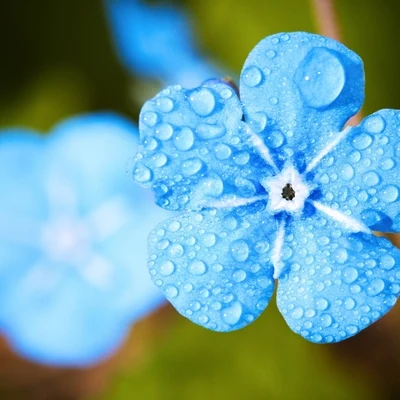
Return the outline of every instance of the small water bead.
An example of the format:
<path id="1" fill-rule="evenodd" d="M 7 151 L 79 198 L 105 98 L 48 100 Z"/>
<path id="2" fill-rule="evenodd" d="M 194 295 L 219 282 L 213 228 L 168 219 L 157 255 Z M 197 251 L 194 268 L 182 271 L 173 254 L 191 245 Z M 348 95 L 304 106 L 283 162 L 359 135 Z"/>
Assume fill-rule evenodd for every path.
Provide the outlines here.
<path id="1" fill-rule="evenodd" d="M 143 115 L 142 119 L 143 123 L 149 127 L 154 127 L 157 123 L 159 119 L 158 114 L 154 112 L 145 112 Z"/>
<path id="2" fill-rule="evenodd" d="M 395 161 L 391 158 L 383 158 L 379 164 L 380 169 L 384 171 L 387 171 L 392 169 L 395 165 Z"/>
<path id="3" fill-rule="evenodd" d="M 352 144 L 355 149 L 360 150 L 364 150 L 368 148 L 372 143 L 373 139 L 370 134 L 364 133 L 360 133 L 360 134 L 356 136 L 353 140 Z"/>
<path id="4" fill-rule="evenodd" d="M 234 158 L 234 162 L 238 165 L 244 166 L 245 165 L 249 162 L 250 157 L 249 153 L 245 151 L 242 151 L 235 154 Z"/>
<path id="5" fill-rule="evenodd" d="M 200 116 L 205 117 L 211 114 L 215 107 L 216 103 L 214 95 L 209 89 L 205 88 L 200 88 L 191 93 L 189 97 L 189 102 L 191 107 L 196 114 Z"/>
<path id="6" fill-rule="evenodd" d="M 216 235 L 212 233 L 207 233 L 209 234 L 205 234 L 202 238 L 202 242 L 205 247 L 211 247 L 215 245 L 216 241 Z"/>
<path id="7" fill-rule="evenodd" d="M 151 158 L 151 161 L 154 166 L 158 168 L 162 167 L 167 163 L 168 159 L 164 152 L 155 152 Z"/>
<path id="8" fill-rule="evenodd" d="M 174 106 L 174 104 L 172 100 L 170 98 L 166 97 L 158 97 L 156 100 L 156 105 L 158 109 L 162 112 L 167 113 L 172 111 Z"/>
<path id="9" fill-rule="evenodd" d="M 366 291 L 369 296 L 375 296 L 382 292 L 384 290 L 385 286 L 385 284 L 383 280 L 379 278 L 372 280 L 367 287 Z"/>
<path id="10" fill-rule="evenodd" d="M 193 285 L 190 283 L 186 283 L 185 285 L 184 283 L 183 289 L 186 293 L 190 293 L 193 289 Z"/>
<path id="11" fill-rule="evenodd" d="M 194 141 L 194 136 L 193 132 L 190 128 L 186 127 L 183 127 L 183 128 L 176 132 L 173 139 L 173 142 L 176 148 L 181 151 L 186 151 L 193 147 Z"/>
<path id="12" fill-rule="evenodd" d="M 339 171 L 341 178 L 347 181 L 351 181 L 354 176 L 354 171 L 353 167 L 349 164 L 346 163 L 342 165 Z"/>
<path id="13" fill-rule="evenodd" d="M 321 325 L 325 327 L 328 327 L 332 325 L 333 320 L 331 315 L 329 314 L 322 314 L 320 318 Z"/>
<path id="14" fill-rule="evenodd" d="M 363 128 L 367 131 L 371 133 L 376 134 L 381 133 L 384 129 L 386 124 L 385 121 L 381 115 L 377 114 L 367 117 L 363 122 Z"/>
<path id="15" fill-rule="evenodd" d="M 276 105 L 277 105 L 279 101 L 277 97 L 274 96 L 269 99 L 269 100 L 271 104 Z"/>
<path id="16" fill-rule="evenodd" d="M 237 219 L 233 216 L 228 215 L 228 216 L 225 217 L 223 221 L 223 225 L 225 229 L 228 229 L 232 231 L 236 229 L 238 225 Z"/>
<path id="17" fill-rule="evenodd" d="M 362 179 L 363 179 L 363 183 L 368 186 L 373 186 L 377 185 L 380 181 L 381 180 L 379 175 L 374 171 L 369 171 L 365 173 L 364 172 Z"/>
<path id="18" fill-rule="evenodd" d="M 290 35 L 288 34 L 284 34 L 280 37 L 281 39 L 281 40 L 285 42 L 289 40 L 290 39 Z"/>
<path id="19" fill-rule="evenodd" d="M 167 260 L 168 261 L 165 261 L 160 265 L 159 270 L 160 274 L 164 276 L 169 276 L 173 274 L 175 270 L 175 266 L 171 261 Z"/>
<path id="20" fill-rule="evenodd" d="M 344 67 L 341 62 L 340 58 L 334 50 L 329 49 L 322 47 L 318 47 L 311 50 L 299 66 L 295 73 L 294 80 L 299 89 L 305 103 L 309 106 L 317 109 L 329 106 L 338 98 L 342 91 L 346 80 Z"/>
<path id="21" fill-rule="evenodd" d="M 328 308 L 329 304 L 329 302 L 324 298 L 318 298 L 315 303 L 316 305 L 317 310 L 322 311 L 326 310 Z"/>
<path id="22" fill-rule="evenodd" d="M 197 136 L 201 139 L 203 140 L 207 140 L 219 138 L 225 135 L 226 131 L 225 126 L 221 124 L 213 124 L 201 123 L 199 124 L 198 124 L 195 131 Z"/>
<path id="23" fill-rule="evenodd" d="M 353 267 L 347 267 L 343 269 L 342 273 L 343 281 L 348 284 L 353 283 L 358 277 L 358 271 Z"/>
<path id="24" fill-rule="evenodd" d="M 207 196 L 212 197 L 219 197 L 223 192 L 224 186 L 223 182 L 219 177 L 218 175 L 214 174 L 214 175 L 203 179 L 199 182 L 199 186 L 204 194 Z"/>
<path id="25" fill-rule="evenodd" d="M 223 99 L 228 99 L 232 97 L 233 93 L 231 89 L 227 88 L 221 90 L 220 94 Z"/>
<path id="26" fill-rule="evenodd" d="M 150 181 L 152 177 L 152 171 L 148 168 L 142 163 L 137 163 L 134 170 L 133 175 L 134 179 L 138 182 L 141 183 L 145 183 Z"/>
<path id="27" fill-rule="evenodd" d="M 243 311 L 242 304 L 238 301 L 236 301 L 231 304 L 231 306 L 223 310 L 222 314 L 222 318 L 224 322 L 231 326 L 237 324 L 240 320 L 242 316 Z"/>
<path id="28" fill-rule="evenodd" d="M 248 116 L 247 121 L 250 126 L 251 126 L 252 130 L 254 133 L 258 133 L 262 132 L 265 128 L 268 120 L 266 114 L 263 112 L 256 112 L 249 115 Z"/>
<path id="29" fill-rule="evenodd" d="M 203 165 L 202 161 L 200 159 L 196 158 L 192 158 L 187 160 L 183 162 L 181 168 L 181 172 L 186 176 L 190 176 L 194 175 L 200 171 Z"/>
<path id="30" fill-rule="evenodd" d="M 254 66 L 250 66 L 245 69 L 242 74 L 241 80 L 243 81 L 246 86 L 251 87 L 255 87 L 259 85 L 261 83 L 262 79 L 262 73 L 259 68 L 258 68 Z"/>
<path id="31" fill-rule="evenodd" d="M 278 148 L 283 144 L 284 140 L 284 135 L 279 131 L 274 131 L 270 133 L 269 133 L 267 137 L 266 138 L 266 144 L 269 148 L 276 149 Z"/>
<path id="32" fill-rule="evenodd" d="M 291 314 L 292 318 L 297 319 L 297 320 L 302 318 L 304 314 L 304 309 L 300 306 L 298 306 L 294 308 Z"/>
<path id="33" fill-rule="evenodd" d="M 380 266 L 383 268 L 388 270 L 393 268 L 395 264 L 395 260 L 391 255 L 387 254 L 385 255 L 384 255 L 379 258 Z"/>
<path id="34" fill-rule="evenodd" d="M 179 292 L 177 288 L 173 285 L 168 285 L 164 287 L 164 292 L 167 298 L 176 298 L 178 296 Z"/>
<path id="35" fill-rule="evenodd" d="M 345 248 L 341 248 L 337 250 L 336 250 L 334 254 L 335 261 L 340 264 L 344 264 L 347 261 L 348 257 L 348 253 L 346 249 Z"/>
<path id="36" fill-rule="evenodd" d="M 345 309 L 349 311 L 354 309 L 356 304 L 355 300 L 351 297 L 346 297 L 344 300 L 344 305 Z"/>
<path id="37" fill-rule="evenodd" d="M 245 240 L 241 239 L 240 239 L 231 243 L 230 247 L 230 251 L 232 256 L 235 260 L 239 262 L 243 262 L 246 261 L 249 255 L 249 248 Z"/>
<path id="38" fill-rule="evenodd" d="M 399 190 L 397 186 L 393 185 L 388 185 L 384 187 L 382 191 L 380 191 L 378 195 L 382 201 L 389 203 L 393 202 L 397 200 L 399 196 Z"/>
<path id="39" fill-rule="evenodd" d="M 191 274 L 194 275 L 200 276 L 205 274 L 207 270 L 207 268 L 204 262 L 200 261 L 196 261 L 191 264 L 190 264 L 188 269 Z"/>
<path id="40" fill-rule="evenodd" d="M 233 273 L 232 277 L 234 281 L 238 283 L 243 281 L 245 280 L 247 275 L 245 271 L 241 270 L 237 270 Z"/>
<path id="41" fill-rule="evenodd" d="M 166 123 L 164 123 L 159 125 L 158 125 L 155 130 L 155 136 L 164 141 L 170 139 L 172 136 L 173 132 L 173 128 L 170 124 Z"/>
<path id="42" fill-rule="evenodd" d="M 349 161 L 353 162 L 351 163 L 356 163 L 360 161 L 361 157 L 361 153 L 359 151 L 355 150 L 349 154 Z"/>
<path id="43" fill-rule="evenodd" d="M 232 152 L 231 148 L 228 145 L 224 144 L 218 144 L 214 149 L 215 157 L 220 160 L 225 160 L 229 158 L 231 156 Z"/>

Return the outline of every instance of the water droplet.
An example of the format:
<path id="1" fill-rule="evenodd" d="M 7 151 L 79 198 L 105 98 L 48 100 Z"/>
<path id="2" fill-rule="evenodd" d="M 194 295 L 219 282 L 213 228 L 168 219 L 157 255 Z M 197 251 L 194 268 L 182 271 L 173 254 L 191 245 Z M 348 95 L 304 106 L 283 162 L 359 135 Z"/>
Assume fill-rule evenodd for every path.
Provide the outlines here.
<path id="1" fill-rule="evenodd" d="M 224 144 L 218 144 L 215 148 L 214 150 L 216 158 L 220 160 L 225 160 L 227 159 L 231 156 L 232 152 L 231 148 L 228 146 Z"/>
<path id="2" fill-rule="evenodd" d="M 173 108 L 174 104 L 172 100 L 170 98 L 166 97 L 158 97 L 156 100 L 156 104 L 158 109 L 163 112 L 166 113 L 171 112 Z"/>
<path id="3" fill-rule="evenodd" d="M 342 165 L 339 171 L 339 173 L 342 178 L 343 179 L 349 181 L 354 177 L 354 171 L 353 167 L 349 164 L 346 163 Z"/>
<path id="4" fill-rule="evenodd" d="M 169 250 L 171 257 L 180 257 L 184 254 L 184 250 L 182 246 L 179 244 L 173 244 L 170 248 Z"/>
<path id="5" fill-rule="evenodd" d="M 180 229 L 181 225 L 180 222 L 175 220 L 176 221 L 173 221 L 169 224 L 168 229 L 171 232 L 176 232 Z"/>
<path id="6" fill-rule="evenodd" d="M 354 299 L 350 297 L 346 297 L 344 300 L 344 306 L 346 310 L 350 310 L 349 311 L 354 309 L 356 304 Z"/>
<path id="7" fill-rule="evenodd" d="M 202 241 L 205 247 L 210 247 L 214 246 L 216 242 L 216 238 L 215 234 L 211 233 L 207 233 L 209 234 L 205 234 L 202 238 Z"/>
<path id="8" fill-rule="evenodd" d="M 376 134 L 380 133 L 384 130 L 385 126 L 385 121 L 380 114 L 376 114 L 368 117 L 364 120 L 363 124 L 363 128 L 367 131 L 371 133 Z"/>
<path id="9" fill-rule="evenodd" d="M 278 148 L 282 145 L 284 141 L 284 137 L 282 133 L 279 131 L 274 131 L 270 133 L 269 134 L 266 139 L 266 143 L 268 147 L 274 149 Z"/>
<path id="10" fill-rule="evenodd" d="M 358 277 L 358 271 L 353 267 L 347 267 L 342 270 L 343 281 L 348 284 L 349 284 L 355 281 Z"/>
<path id="11" fill-rule="evenodd" d="M 366 291 L 368 296 L 375 296 L 382 292 L 384 290 L 385 286 L 385 284 L 383 280 L 379 278 L 372 280 L 367 287 Z"/>
<path id="12" fill-rule="evenodd" d="M 190 105 L 194 112 L 200 116 L 205 117 L 211 114 L 215 107 L 215 98 L 213 94 L 209 89 L 205 88 L 198 89 L 191 93 L 189 97 L 189 101 Z"/>
<path id="13" fill-rule="evenodd" d="M 241 270 L 237 270 L 233 273 L 232 277 L 235 282 L 241 282 L 245 280 L 247 275 L 245 271 Z"/>
<path id="14" fill-rule="evenodd" d="M 379 260 L 380 264 L 381 267 L 388 270 L 393 268 L 395 264 L 395 260 L 391 255 L 387 254 L 382 256 L 381 256 Z"/>
<path id="15" fill-rule="evenodd" d="M 159 270 L 160 274 L 164 276 L 168 276 L 172 275 L 175 270 L 175 266 L 171 261 L 167 260 L 168 261 L 165 261 L 160 265 Z"/>
<path id="16" fill-rule="evenodd" d="M 353 140 L 353 147 L 358 150 L 363 150 L 368 148 L 372 143 L 372 136 L 366 133 L 360 133 L 360 134 L 356 136 Z"/>
<path id="17" fill-rule="evenodd" d="M 397 200 L 399 196 L 399 190 L 397 186 L 393 185 L 388 185 L 383 188 L 383 190 L 379 192 L 379 198 L 385 202 L 389 203 L 393 202 Z"/>
<path id="18" fill-rule="evenodd" d="M 137 163 L 134 170 L 133 175 L 134 179 L 139 183 L 145 183 L 151 180 L 152 176 L 152 174 L 151 170 L 141 163 Z"/>
<path id="19" fill-rule="evenodd" d="M 189 283 L 186 283 L 183 287 L 183 288 L 186 293 L 190 293 L 193 289 L 193 285 Z"/>
<path id="20" fill-rule="evenodd" d="M 293 319 L 300 319 L 302 318 L 304 314 L 304 309 L 300 306 L 298 306 L 294 308 L 291 315 Z"/>
<path id="21" fill-rule="evenodd" d="M 167 162 L 168 160 L 166 155 L 162 152 L 155 152 L 151 158 L 151 161 L 154 166 L 159 168 L 164 166 Z"/>
<path id="22" fill-rule="evenodd" d="M 164 287 L 164 292 L 167 298 L 176 298 L 178 296 L 179 292 L 177 288 L 173 285 L 168 285 Z"/>
<path id="23" fill-rule="evenodd" d="M 329 305 L 329 302 L 324 298 L 319 298 L 317 299 L 316 300 L 316 307 L 319 311 L 323 311 L 327 309 Z"/>
<path id="24" fill-rule="evenodd" d="M 289 34 L 284 34 L 281 36 L 281 40 L 285 42 L 289 40 L 290 36 Z"/>
<path id="25" fill-rule="evenodd" d="M 193 132 L 190 128 L 186 127 L 184 127 L 180 130 L 174 135 L 173 142 L 175 146 L 178 150 L 185 151 L 189 150 L 193 145 L 194 143 L 194 136 Z"/>
<path id="26" fill-rule="evenodd" d="M 222 194 L 224 187 L 224 185 L 221 179 L 215 173 L 214 175 L 203 179 L 199 182 L 199 186 L 204 194 L 207 196 L 214 197 L 218 197 Z"/>
<path id="27" fill-rule="evenodd" d="M 249 248 L 245 240 L 241 239 L 240 239 L 231 243 L 230 247 L 230 251 L 232 256 L 235 260 L 239 262 L 243 262 L 246 261 L 249 255 Z"/>
<path id="28" fill-rule="evenodd" d="M 276 56 L 276 52 L 273 50 L 268 50 L 266 54 L 268 58 L 272 59 L 273 58 Z"/>
<path id="29" fill-rule="evenodd" d="M 196 128 L 196 133 L 199 138 L 203 140 L 207 140 L 219 138 L 225 135 L 226 131 L 224 125 L 220 124 L 214 124 L 200 123 Z"/>
<path id="30" fill-rule="evenodd" d="M 231 98 L 233 93 L 231 89 L 227 88 L 221 90 L 220 94 L 222 98 L 227 99 Z"/>
<path id="31" fill-rule="evenodd" d="M 277 97 L 274 96 L 270 98 L 270 103 L 274 105 L 278 104 L 279 101 Z"/>
<path id="32" fill-rule="evenodd" d="M 143 115 L 142 119 L 143 123 L 149 127 L 152 127 L 156 125 L 158 121 L 158 114 L 154 112 L 145 112 Z"/>
<path id="33" fill-rule="evenodd" d="M 348 325 L 346 328 L 347 332 L 353 335 L 357 333 L 358 332 L 358 328 L 354 325 Z"/>
<path id="34" fill-rule="evenodd" d="M 196 261 L 191 264 L 190 264 L 188 269 L 191 274 L 194 275 L 204 275 L 207 269 L 207 268 L 204 262 L 200 261 Z"/>
<path id="35" fill-rule="evenodd" d="M 251 127 L 254 133 L 258 133 L 262 132 L 265 128 L 267 124 L 267 117 L 265 113 L 263 112 L 256 112 L 249 115 L 248 116 L 248 123 Z"/>
<path id="36" fill-rule="evenodd" d="M 363 183 L 367 186 L 373 186 L 377 185 L 380 181 L 380 176 L 374 171 L 369 171 L 365 173 L 364 172 L 362 179 L 363 179 Z"/>
<path id="37" fill-rule="evenodd" d="M 242 74 L 241 80 L 243 81 L 246 86 L 251 87 L 255 87 L 259 85 L 261 83 L 262 79 L 262 73 L 259 68 L 258 68 L 254 66 L 250 66 L 245 69 Z"/>
<path id="38" fill-rule="evenodd" d="M 333 320 L 330 314 L 322 314 L 320 318 L 320 319 L 322 326 L 327 327 L 331 326 Z"/>
<path id="39" fill-rule="evenodd" d="M 346 249 L 344 248 L 340 248 L 336 250 L 334 254 L 335 261 L 340 264 L 344 264 L 347 260 L 348 258 L 348 254 Z"/>
<path id="40" fill-rule="evenodd" d="M 231 306 L 223 310 L 222 317 L 223 321 L 229 325 L 233 325 L 237 324 L 240 320 L 243 312 L 242 305 L 239 301 L 234 301 L 231 305 Z"/>
<path id="41" fill-rule="evenodd" d="M 386 171 L 392 169 L 395 165 L 395 161 L 391 158 L 386 158 L 382 159 L 379 165 L 380 169 L 384 171 Z"/>
<path id="42" fill-rule="evenodd" d="M 326 107 L 332 104 L 339 96 L 344 88 L 345 80 L 345 70 L 336 52 L 327 48 L 319 47 L 311 50 L 299 66 L 295 74 L 294 79 L 306 104 L 311 107 L 317 109 Z"/>
<path id="43" fill-rule="evenodd" d="M 201 160 L 197 158 L 193 158 L 185 161 L 182 164 L 181 172 L 186 176 L 190 176 L 195 174 L 199 172 L 202 168 L 203 164 Z"/>
<path id="44" fill-rule="evenodd" d="M 173 133 L 173 128 L 170 124 L 166 123 L 162 124 L 160 124 L 155 130 L 155 136 L 164 141 L 170 139 Z"/>

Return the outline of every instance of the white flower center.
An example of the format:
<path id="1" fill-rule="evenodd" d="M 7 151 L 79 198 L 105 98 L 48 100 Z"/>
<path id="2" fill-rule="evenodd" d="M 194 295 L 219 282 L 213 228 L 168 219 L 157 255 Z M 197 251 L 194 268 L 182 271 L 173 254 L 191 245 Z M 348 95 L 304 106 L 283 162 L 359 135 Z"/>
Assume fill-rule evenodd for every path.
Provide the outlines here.
<path id="1" fill-rule="evenodd" d="M 305 201 L 309 195 L 312 187 L 304 183 L 302 177 L 294 167 L 290 165 L 285 167 L 282 172 L 272 177 L 264 178 L 260 182 L 269 194 L 268 206 L 268 210 L 273 214 L 284 211 L 294 214 L 299 214 L 303 210 Z"/>

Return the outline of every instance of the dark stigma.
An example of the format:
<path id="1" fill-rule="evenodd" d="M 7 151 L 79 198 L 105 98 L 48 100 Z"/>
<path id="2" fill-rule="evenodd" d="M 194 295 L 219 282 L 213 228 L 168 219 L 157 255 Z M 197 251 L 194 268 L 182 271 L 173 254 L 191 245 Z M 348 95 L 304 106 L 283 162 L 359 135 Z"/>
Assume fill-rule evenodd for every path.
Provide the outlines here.
<path id="1" fill-rule="evenodd" d="M 282 192 L 282 198 L 283 198 L 288 201 L 290 200 L 290 201 L 294 199 L 295 197 L 295 192 L 291 184 L 289 183 L 288 183 L 283 187 Z"/>

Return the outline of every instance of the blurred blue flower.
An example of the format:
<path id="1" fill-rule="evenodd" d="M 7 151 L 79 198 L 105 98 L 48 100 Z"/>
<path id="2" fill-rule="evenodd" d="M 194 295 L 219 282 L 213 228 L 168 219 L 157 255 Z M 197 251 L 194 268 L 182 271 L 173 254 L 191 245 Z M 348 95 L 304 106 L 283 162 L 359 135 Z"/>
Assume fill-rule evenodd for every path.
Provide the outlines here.
<path id="1" fill-rule="evenodd" d="M 169 87 L 144 105 L 140 119 L 141 143 L 134 168 L 136 182 L 154 189 L 157 204 L 166 209 L 184 211 L 182 215 L 163 222 L 149 236 L 149 267 L 152 278 L 179 312 L 198 324 L 215 331 L 229 331 L 241 328 L 253 322 L 265 309 L 274 291 L 274 279 L 279 279 L 277 298 L 278 307 L 290 327 L 310 341 L 323 343 L 340 341 L 357 333 L 385 314 L 395 303 L 400 292 L 400 253 L 387 239 L 371 235 L 371 229 L 398 232 L 400 228 L 400 168 L 397 160 L 400 153 L 400 111 L 382 110 L 366 118 L 359 126 L 343 128 L 348 119 L 358 111 L 364 100 L 364 77 L 362 61 L 357 55 L 336 41 L 316 35 L 298 32 L 273 35 L 260 42 L 247 58 L 240 79 L 240 99 L 227 84 L 210 82 L 194 90 L 185 90 L 178 86 Z"/>
<path id="2" fill-rule="evenodd" d="M 121 117 L 111 114 L 96 114 L 72 118 L 58 125 L 48 137 L 17 129 L 2 132 L 0 136 L 0 179 L 3 188 L 0 202 L 0 327 L 14 348 L 24 356 L 43 363 L 66 365 L 83 365 L 95 362 L 113 352 L 125 337 L 131 324 L 156 308 L 163 300 L 162 293 L 151 283 L 146 267 L 146 230 L 166 217 L 165 212 L 151 204 L 151 198 L 145 189 L 133 189 L 125 163 L 136 147 L 136 127 Z"/>
<path id="3" fill-rule="evenodd" d="M 187 87 L 196 87 L 209 78 L 221 75 L 197 52 L 187 15 L 171 5 L 152 5 L 144 4 L 139 0 L 104 0 L 108 18 L 114 39 L 115 47 L 123 64 L 133 73 L 143 77 L 157 79 L 169 84 L 178 82 Z"/>

